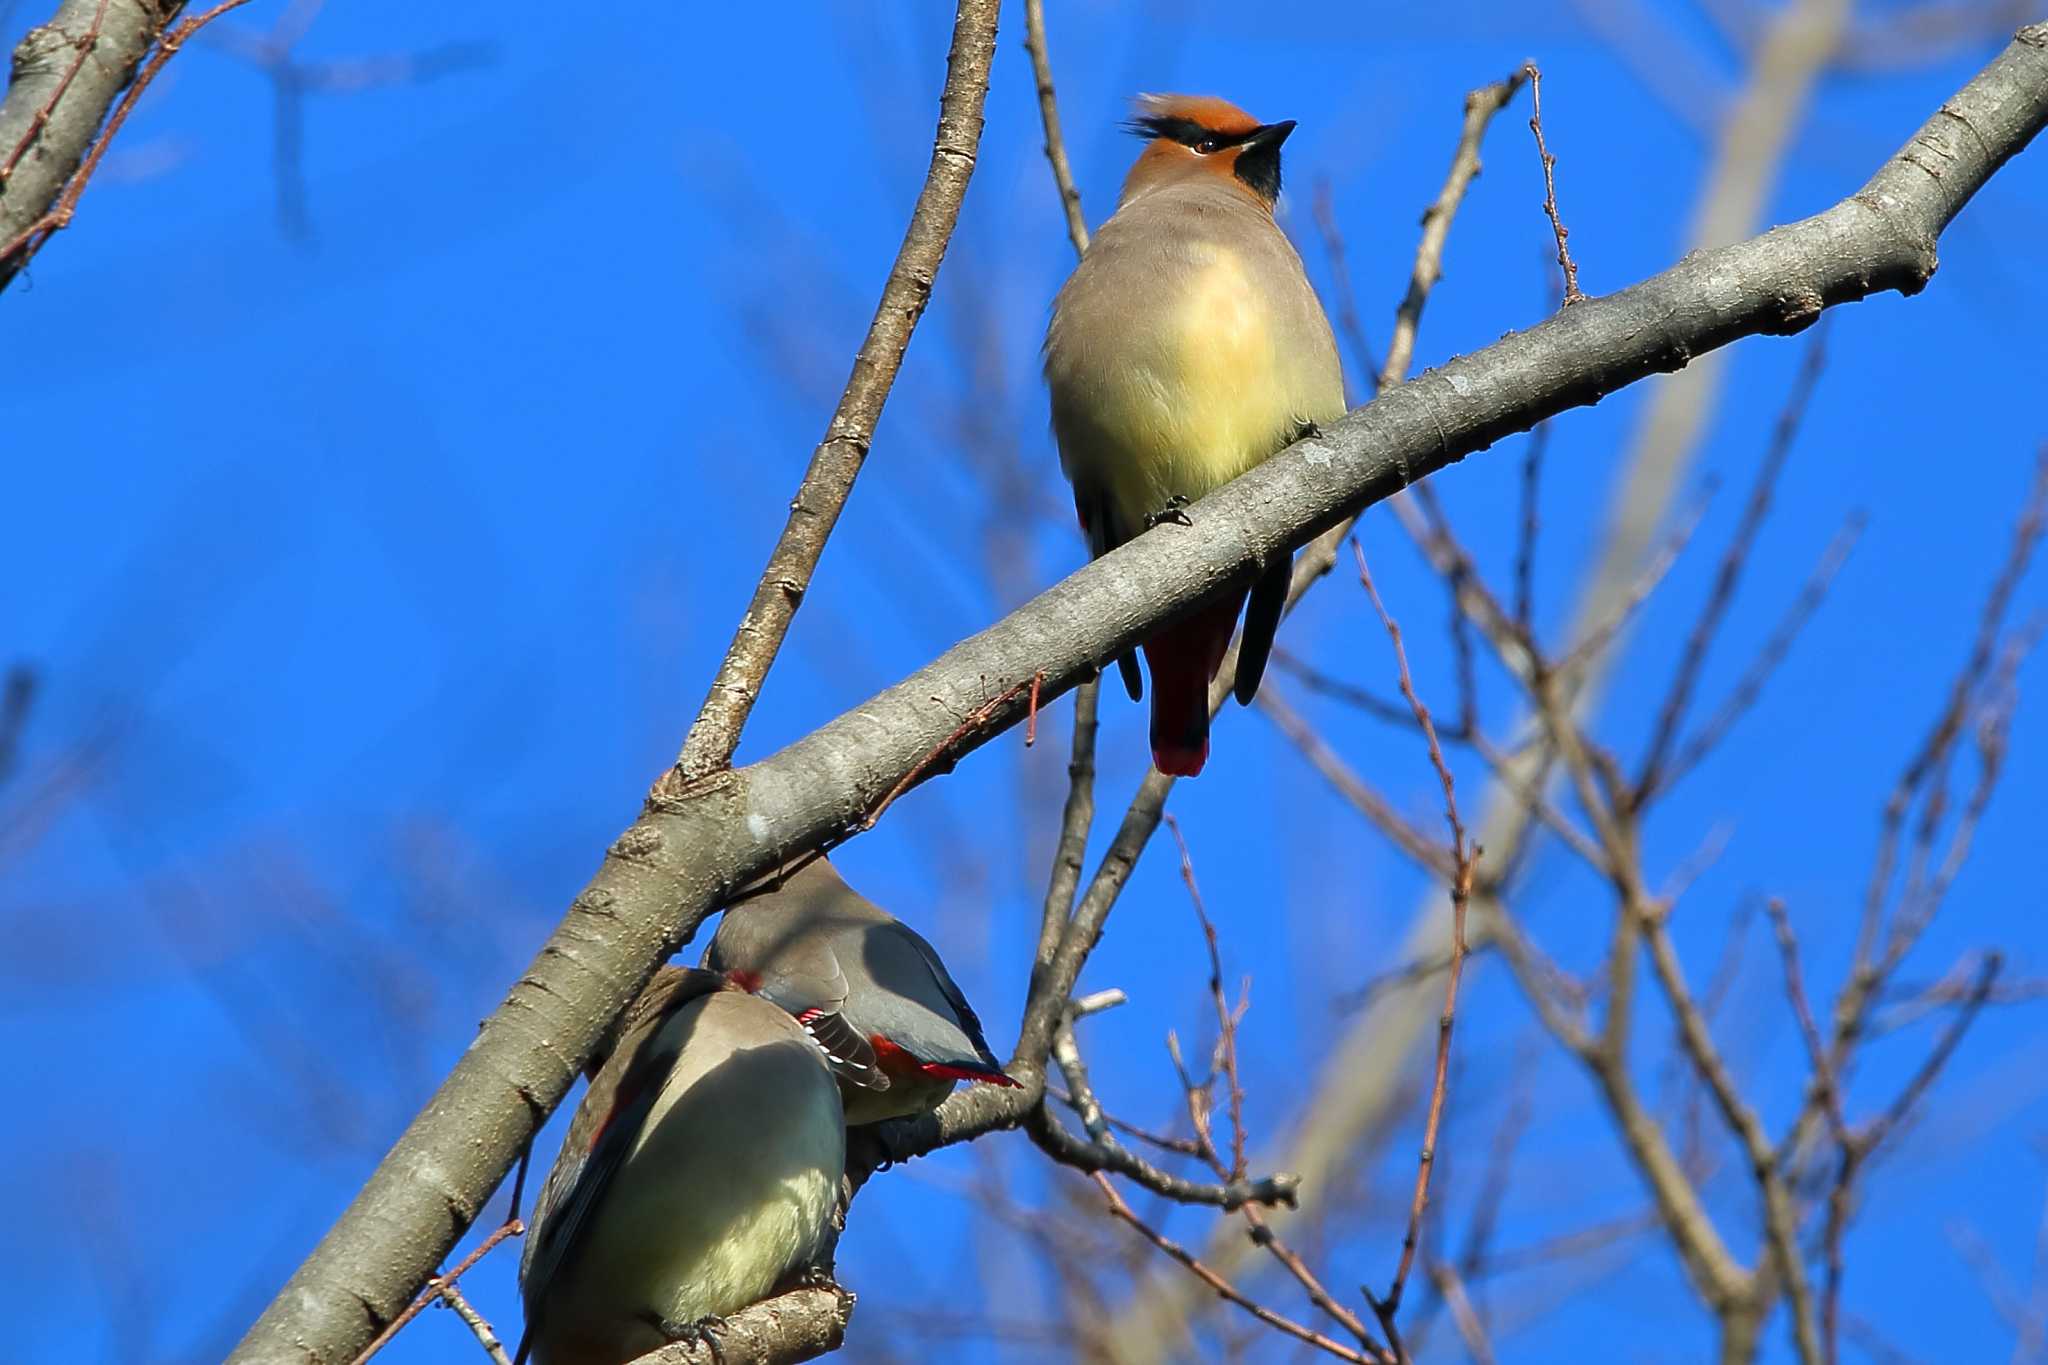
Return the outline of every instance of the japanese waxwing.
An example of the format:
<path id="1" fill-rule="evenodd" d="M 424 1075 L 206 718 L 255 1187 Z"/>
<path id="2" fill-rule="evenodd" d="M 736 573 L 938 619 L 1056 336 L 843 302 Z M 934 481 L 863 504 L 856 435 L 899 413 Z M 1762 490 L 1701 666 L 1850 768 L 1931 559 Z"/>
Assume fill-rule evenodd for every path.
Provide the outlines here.
<path id="1" fill-rule="evenodd" d="M 628 1011 L 614 1048 L 595 1073 L 536 1204 L 520 1267 L 527 1326 L 517 1359 L 543 1365 L 620 1365 L 795 1282 L 829 1252 L 844 1163 L 844 1126 L 837 1086 L 818 1047 L 788 1014 L 706 972 L 665 966 Z"/>
<path id="2" fill-rule="evenodd" d="M 1162 520 L 1186 521 L 1179 509 L 1259 464 L 1290 442 L 1345 412 L 1342 374 L 1332 331 L 1293 247 L 1272 217 L 1281 184 L 1280 149 L 1295 123 L 1263 124 L 1221 98 L 1143 95 L 1129 127 L 1148 141 L 1124 183 L 1118 205 L 1055 300 L 1044 352 L 1054 434 L 1092 555 L 1102 555 Z M 1208 756 L 1208 686 L 1219 668 L 1246 591 L 1236 589 L 1142 641 L 1153 684 L 1150 738 L 1155 765 L 1168 775 L 1196 776 Z M 1292 556 L 1268 563 L 1251 586 L 1233 692 L 1242 705 L 1255 695 L 1285 603 Z M 1128 653 L 1117 661 L 1133 700 L 1143 693 L 1136 662 Z"/>
<path id="3" fill-rule="evenodd" d="M 741 989 L 757 993 L 795 1016 L 833 1061 L 849 1126 L 914 1115 L 937 1106 L 961 1080 L 1016 1086 L 986 1043 L 980 1022 L 931 945 L 916 932 L 851 889 L 821 855 L 768 882 L 767 889 L 728 908 L 700 963 Z"/>

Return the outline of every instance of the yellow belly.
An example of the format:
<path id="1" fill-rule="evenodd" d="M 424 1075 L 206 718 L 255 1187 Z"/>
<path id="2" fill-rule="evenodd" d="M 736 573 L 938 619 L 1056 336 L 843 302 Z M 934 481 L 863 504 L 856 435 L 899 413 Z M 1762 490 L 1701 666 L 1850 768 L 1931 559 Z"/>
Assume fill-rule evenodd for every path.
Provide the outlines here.
<path id="1" fill-rule="evenodd" d="M 1311 391 L 1322 377 L 1303 357 L 1291 366 L 1282 354 L 1270 308 L 1235 255 L 1224 247 L 1197 246 L 1195 269 L 1181 284 L 1171 305 L 1130 321 L 1134 341 L 1126 355 L 1095 357 L 1102 370 L 1084 392 L 1086 434 L 1062 432 L 1062 448 L 1071 473 L 1105 492 L 1127 533 L 1134 533 L 1175 497 L 1193 501 L 1252 468 L 1278 450 L 1323 405 Z"/>

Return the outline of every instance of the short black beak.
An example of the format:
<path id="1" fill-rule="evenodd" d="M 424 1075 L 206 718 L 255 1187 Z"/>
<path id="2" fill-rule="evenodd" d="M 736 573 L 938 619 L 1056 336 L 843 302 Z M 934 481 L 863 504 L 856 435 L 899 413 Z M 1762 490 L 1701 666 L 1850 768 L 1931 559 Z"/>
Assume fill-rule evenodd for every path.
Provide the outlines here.
<path id="1" fill-rule="evenodd" d="M 1277 201 L 1281 190 L 1280 147 L 1296 126 L 1293 120 L 1258 126 L 1239 142 L 1240 150 L 1234 166 L 1235 176 L 1270 206 Z"/>
<path id="2" fill-rule="evenodd" d="M 1241 146 L 1248 150 L 1264 148 L 1277 149 L 1288 137 L 1297 125 L 1293 119 L 1259 126 L 1241 142 Z"/>

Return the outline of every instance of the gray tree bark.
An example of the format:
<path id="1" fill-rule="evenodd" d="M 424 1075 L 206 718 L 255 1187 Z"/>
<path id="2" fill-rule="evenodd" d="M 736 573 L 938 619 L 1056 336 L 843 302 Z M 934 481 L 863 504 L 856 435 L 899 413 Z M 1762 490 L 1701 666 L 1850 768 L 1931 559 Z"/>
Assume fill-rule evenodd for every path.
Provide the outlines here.
<path id="1" fill-rule="evenodd" d="M 64 0 L 50 22 L 28 31 L 14 51 L 10 82 L 0 103 L 0 243 L 10 242 L 47 213 L 85 156 L 105 118 L 160 32 L 183 9 L 182 0 L 153 4 L 146 0 Z M 0 290 L 11 280 L 17 268 L 0 261 Z"/>

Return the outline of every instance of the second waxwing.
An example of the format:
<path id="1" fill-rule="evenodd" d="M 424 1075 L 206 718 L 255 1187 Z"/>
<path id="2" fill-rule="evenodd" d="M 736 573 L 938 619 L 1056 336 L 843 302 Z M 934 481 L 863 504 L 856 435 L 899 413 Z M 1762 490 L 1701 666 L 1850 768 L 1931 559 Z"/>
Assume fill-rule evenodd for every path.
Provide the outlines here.
<path id="1" fill-rule="evenodd" d="M 787 873 L 766 890 L 727 909 L 700 965 L 790 1011 L 831 1058 L 850 1126 L 917 1114 L 937 1106 L 961 1080 L 1015 1086 L 987 1045 L 980 1022 L 932 946 L 915 931 L 853 890 L 821 855 Z"/>
<path id="2" fill-rule="evenodd" d="M 1127 177 L 1117 206 L 1056 298 L 1044 349 L 1053 430 L 1092 555 L 1101 556 L 1162 520 L 1185 520 L 1180 510 L 1345 411 L 1342 373 L 1332 331 L 1293 247 L 1273 218 L 1281 184 L 1280 149 L 1294 123 L 1263 124 L 1234 105 L 1209 97 L 1145 96 L 1130 127 L 1148 142 Z M 1248 591 L 1237 589 L 1158 630 L 1142 644 L 1152 677 L 1151 746 L 1156 767 L 1168 775 L 1198 775 L 1208 755 L 1208 687 L 1219 669 L 1241 606 L 1246 620 L 1233 691 L 1241 704 L 1255 695 L 1286 600 L 1292 557 L 1284 554 L 1265 566 Z M 1134 657 L 1117 660 L 1133 700 L 1143 691 Z"/>
<path id="3" fill-rule="evenodd" d="M 834 1234 L 832 1217 L 844 1170 L 844 1126 L 837 1086 L 818 1047 L 787 1013 L 704 972 L 664 966 L 628 1012 L 612 1052 L 595 1074 L 536 1204 L 519 1272 L 528 1323 L 518 1357 L 544 1365 L 620 1365 L 791 1285 L 830 1252 Z"/>

